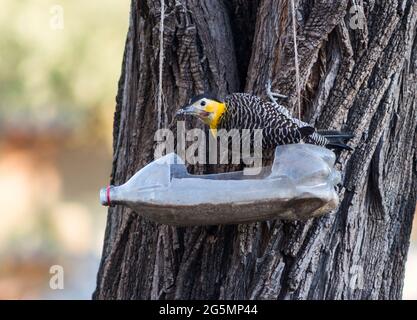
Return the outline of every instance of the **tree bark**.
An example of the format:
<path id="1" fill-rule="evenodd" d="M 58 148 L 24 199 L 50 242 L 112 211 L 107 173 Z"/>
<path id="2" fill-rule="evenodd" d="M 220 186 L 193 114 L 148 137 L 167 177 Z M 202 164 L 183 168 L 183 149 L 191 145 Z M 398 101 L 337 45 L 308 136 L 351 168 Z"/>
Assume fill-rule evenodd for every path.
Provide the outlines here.
<path id="1" fill-rule="evenodd" d="M 302 119 L 321 129 L 337 129 L 353 133 L 352 152 L 343 152 L 338 159 L 338 167 L 344 173 L 339 193 L 341 201 L 338 209 L 330 214 L 303 222 L 271 221 L 242 225 L 206 226 L 181 228 L 155 224 L 121 205 L 109 209 L 102 257 L 94 299 L 401 299 L 405 264 L 417 194 L 416 146 L 417 106 L 417 43 L 416 36 L 417 6 L 414 0 L 394 1 L 373 0 L 356 3 L 365 10 L 362 28 L 355 28 L 355 13 L 351 13 L 352 2 L 320 0 L 316 1 L 294 0 L 297 11 L 297 41 L 300 67 Z M 289 96 L 283 103 L 294 113 L 297 105 L 291 13 L 291 2 L 287 0 L 165 0 L 163 95 L 162 124 L 167 125 L 172 122 L 175 111 L 195 94 L 210 91 L 224 97 L 227 93 L 244 91 L 264 96 L 266 82 L 271 78 L 274 90 Z M 157 106 L 160 2 L 152 0 L 133 0 L 114 119 L 114 154 L 111 184 L 122 184 L 143 166 L 153 160 L 154 134 L 157 128 Z M 190 126 L 204 127 L 195 121 Z M 203 167 L 196 171 L 209 170 Z"/>

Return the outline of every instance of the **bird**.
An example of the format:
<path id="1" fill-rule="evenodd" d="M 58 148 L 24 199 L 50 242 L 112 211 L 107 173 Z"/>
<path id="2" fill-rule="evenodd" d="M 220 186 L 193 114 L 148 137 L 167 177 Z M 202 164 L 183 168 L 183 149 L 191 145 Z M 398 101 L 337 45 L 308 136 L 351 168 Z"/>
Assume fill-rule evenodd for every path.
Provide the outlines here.
<path id="1" fill-rule="evenodd" d="M 341 150 L 353 150 L 345 143 L 354 136 L 348 133 L 345 133 L 334 130 L 325 130 L 319 131 L 307 123 L 293 117 L 285 107 L 273 101 L 269 101 L 262 99 L 258 96 L 247 93 L 231 93 L 222 100 L 218 99 L 215 95 L 208 93 L 203 94 L 197 95 L 190 99 L 189 103 L 178 110 L 176 115 L 190 115 L 198 118 L 209 127 L 211 132 L 215 137 L 218 129 L 224 129 L 228 130 L 235 129 L 241 130 L 246 129 L 251 130 L 262 129 L 262 148 L 274 148 L 279 145 L 302 143 L 307 143 L 325 147 L 330 149 Z"/>

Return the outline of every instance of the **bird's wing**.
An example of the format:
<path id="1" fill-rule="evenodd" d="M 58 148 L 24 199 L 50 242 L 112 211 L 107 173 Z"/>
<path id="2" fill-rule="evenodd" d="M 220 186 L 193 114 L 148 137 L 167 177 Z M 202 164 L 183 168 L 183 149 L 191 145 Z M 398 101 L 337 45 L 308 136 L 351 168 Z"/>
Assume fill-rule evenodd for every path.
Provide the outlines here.
<path id="1" fill-rule="evenodd" d="M 273 146 L 300 142 L 304 137 L 308 137 L 315 132 L 315 129 L 307 124 L 303 123 L 292 117 L 285 108 L 286 112 L 282 112 L 276 105 L 265 101 L 261 106 L 267 117 L 263 116 L 266 120 L 265 124 L 264 135 L 266 141 L 269 146 Z"/>

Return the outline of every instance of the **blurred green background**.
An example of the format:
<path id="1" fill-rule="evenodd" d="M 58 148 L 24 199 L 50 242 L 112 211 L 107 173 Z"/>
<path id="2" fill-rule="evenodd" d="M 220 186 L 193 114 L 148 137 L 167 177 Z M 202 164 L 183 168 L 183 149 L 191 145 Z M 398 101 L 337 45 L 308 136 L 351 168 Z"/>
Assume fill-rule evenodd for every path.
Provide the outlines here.
<path id="1" fill-rule="evenodd" d="M 0 299 L 62 299 L 90 299 L 95 286 L 96 277 L 102 246 L 107 210 L 99 205 L 98 189 L 107 184 L 111 165 L 112 122 L 117 83 L 121 67 L 124 45 L 129 19 L 129 1 L 105 0 L 63 0 L 59 1 L 39 0 L 3 0 L 0 12 L 0 293 Z M 417 236 L 414 232 L 407 268 L 404 298 L 417 298 Z M 51 275 L 49 271 L 52 265 L 61 265 L 64 269 L 64 290 L 52 290 L 49 285 Z"/>
<path id="2" fill-rule="evenodd" d="M 23 298 L 68 298 L 89 299 L 94 288 L 104 233 L 107 210 L 98 203 L 98 189 L 107 184 L 111 165 L 112 122 L 118 78 L 120 74 L 124 45 L 129 19 L 129 1 L 103 0 L 84 1 L 80 0 L 51 1 L 47 0 L 6 0 L 1 3 L 0 18 L 0 273 L 0 299 Z M 56 264 L 64 267 L 64 290 L 52 290 L 49 286 L 50 276 L 49 267 Z"/>

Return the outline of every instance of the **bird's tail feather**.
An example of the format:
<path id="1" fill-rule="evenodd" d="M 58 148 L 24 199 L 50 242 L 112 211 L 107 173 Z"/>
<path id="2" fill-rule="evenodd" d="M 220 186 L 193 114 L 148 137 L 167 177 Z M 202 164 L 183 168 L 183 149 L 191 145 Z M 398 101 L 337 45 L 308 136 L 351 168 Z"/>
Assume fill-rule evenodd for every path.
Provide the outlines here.
<path id="1" fill-rule="evenodd" d="M 325 147 L 332 149 L 353 150 L 353 149 L 346 144 L 353 136 L 352 134 L 331 130 L 318 130 L 318 133 L 324 137 L 325 137 L 328 142 Z"/>

